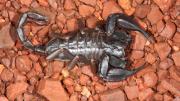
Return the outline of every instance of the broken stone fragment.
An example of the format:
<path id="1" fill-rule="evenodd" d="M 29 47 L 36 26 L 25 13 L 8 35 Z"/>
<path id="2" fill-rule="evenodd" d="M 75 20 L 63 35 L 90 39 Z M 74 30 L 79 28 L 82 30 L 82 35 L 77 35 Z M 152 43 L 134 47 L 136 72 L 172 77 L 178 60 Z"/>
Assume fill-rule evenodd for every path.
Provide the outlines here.
<path id="1" fill-rule="evenodd" d="M 43 96 L 49 100 L 50 101 L 59 101 L 57 100 L 61 99 L 61 101 L 69 101 L 69 97 L 67 93 L 62 85 L 60 81 L 51 80 L 47 79 L 43 79 L 39 81 L 38 89 L 37 90 L 38 94 L 42 95 Z"/>
<path id="2" fill-rule="evenodd" d="M 7 88 L 7 92 L 6 93 L 9 100 L 14 101 L 15 99 L 16 98 L 23 93 L 26 92 L 28 85 L 26 82 L 17 82 L 13 84 L 10 84 Z"/>
<path id="3" fill-rule="evenodd" d="M 168 39 L 171 39 L 173 37 L 176 30 L 176 26 L 173 22 L 169 21 L 168 21 L 165 26 L 165 27 L 161 33 L 159 34 L 162 36 Z"/>
<path id="4" fill-rule="evenodd" d="M 155 49 L 157 52 L 161 60 L 164 60 L 166 57 L 167 59 L 167 57 L 171 51 L 171 46 L 170 48 L 169 44 L 165 43 L 160 42 L 162 43 L 156 43 L 154 47 L 155 47 Z"/>
<path id="5" fill-rule="evenodd" d="M 174 94 L 178 96 L 180 96 L 180 83 L 172 79 L 168 80 L 168 79 L 161 81 L 161 85 L 164 86 L 162 87 Z"/>
<path id="6" fill-rule="evenodd" d="M 133 100 L 133 99 L 138 97 L 139 91 L 138 86 L 125 86 L 125 90 L 124 88 L 126 94 L 128 98 L 128 99 Z"/>
<path id="7" fill-rule="evenodd" d="M 122 10 L 119 6 L 115 1 L 111 0 L 112 1 L 108 1 L 104 3 L 102 15 L 103 19 L 106 20 L 109 15 L 115 13 L 122 13 Z"/>
<path id="8" fill-rule="evenodd" d="M 180 51 L 178 52 L 176 52 L 172 54 L 172 57 L 176 66 L 180 66 Z"/>
<path id="9" fill-rule="evenodd" d="M 7 24 L 0 29 L 0 48 L 12 48 L 13 47 L 15 43 L 12 36 L 10 32 L 11 27 L 11 23 L 9 23 Z"/>
<path id="10" fill-rule="evenodd" d="M 153 6 L 152 8 L 151 6 L 151 11 L 148 13 L 147 18 L 150 22 L 151 24 L 152 25 L 157 23 L 158 21 L 163 19 L 163 14 L 162 13 L 157 6 Z"/>
<path id="11" fill-rule="evenodd" d="M 126 97 L 124 93 L 121 89 L 112 89 L 114 90 L 109 90 L 104 92 L 100 94 L 100 97 L 101 101 L 126 101 L 127 98 Z"/>
<path id="12" fill-rule="evenodd" d="M 139 94 L 139 100 L 141 101 L 149 99 L 153 96 L 154 92 L 151 88 L 146 88 L 148 89 L 142 90 Z"/>

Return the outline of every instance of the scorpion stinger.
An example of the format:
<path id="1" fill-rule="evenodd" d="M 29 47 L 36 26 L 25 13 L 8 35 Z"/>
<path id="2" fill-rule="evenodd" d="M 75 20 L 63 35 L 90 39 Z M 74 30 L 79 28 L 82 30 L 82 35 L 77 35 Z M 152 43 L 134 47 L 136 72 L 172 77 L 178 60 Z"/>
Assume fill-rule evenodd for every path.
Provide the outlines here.
<path id="1" fill-rule="evenodd" d="M 155 43 L 155 41 L 153 37 L 151 36 L 150 35 L 150 34 L 141 29 L 138 25 L 133 19 L 132 21 L 132 18 L 124 14 L 120 13 L 114 13 L 116 14 L 111 14 L 107 19 L 106 27 L 106 31 L 109 36 L 113 34 L 115 30 L 116 25 L 117 26 L 121 28 L 126 29 L 138 31 L 142 33 L 151 43 Z"/>
<path id="2" fill-rule="evenodd" d="M 20 40 L 26 48 L 36 52 L 45 54 L 45 46 L 41 45 L 39 45 L 33 46 L 33 45 L 28 39 L 25 35 L 24 32 L 23 27 L 27 21 L 29 19 L 30 19 L 39 25 L 43 25 L 47 23 L 48 20 L 47 17 L 41 15 L 33 12 L 25 12 L 27 13 L 23 13 L 18 23 L 17 32 L 18 35 Z"/>

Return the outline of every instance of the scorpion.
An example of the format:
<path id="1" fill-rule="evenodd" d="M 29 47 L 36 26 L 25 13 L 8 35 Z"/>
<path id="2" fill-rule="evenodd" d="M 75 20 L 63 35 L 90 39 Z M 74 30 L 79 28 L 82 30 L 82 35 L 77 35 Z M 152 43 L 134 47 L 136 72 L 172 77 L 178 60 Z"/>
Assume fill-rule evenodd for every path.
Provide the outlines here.
<path id="1" fill-rule="evenodd" d="M 40 53 L 46 56 L 46 59 L 50 61 L 52 60 L 69 61 L 68 68 L 69 70 L 79 63 L 92 63 L 92 60 L 94 60 L 98 69 L 96 69 L 97 74 L 104 80 L 106 81 L 110 81 L 110 82 L 123 80 L 132 75 L 136 73 L 144 68 L 146 63 L 134 69 L 128 69 L 127 63 L 128 61 L 126 57 L 125 50 L 132 41 L 132 37 L 129 35 L 129 31 L 137 31 L 139 32 L 146 38 L 151 42 L 154 43 L 154 40 L 152 36 L 148 33 L 139 27 L 138 23 L 135 22 L 131 17 L 126 15 L 122 13 L 118 13 L 110 14 L 107 19 L 103 27 L 90 28 L 86 28 L 77 31 L 71 32 L 72 36 L 67 38 L 57 37 L 52 38 L 47 44 L 35 45 L 33 45 L 31 41 L 28 39 L 24 33 L 23 27 L 28 20 L 33 21 L 37 24 L 39 25 L 43 25 L 48 23 L 48 17 L 42 14 L 30 11 L 29 11 L 22 14 L 18 22 L 18 24 L 16 30 L 19 38 L 24 47 L 36 53 Z"/>

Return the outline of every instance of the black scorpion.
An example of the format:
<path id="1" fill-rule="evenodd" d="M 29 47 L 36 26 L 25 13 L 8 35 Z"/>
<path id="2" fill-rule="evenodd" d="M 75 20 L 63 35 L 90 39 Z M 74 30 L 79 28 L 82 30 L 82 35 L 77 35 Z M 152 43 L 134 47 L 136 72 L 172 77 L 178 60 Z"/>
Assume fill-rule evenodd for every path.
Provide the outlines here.
<path id="1" fill-rule="evenodd" d="M 132 36 L 128 35 L 128 30 L 131 31 L 138 31 L 144 35 L 150 42 L 154 42 L 154 41 L 153 37 L 139 27 L 137 23 L 128 16 L 124 14 L 120 13 L 111 14 L 107 19 L 104 29 L 99 27 L 98 27 L 94 29 L 87 29 L 87 28 L 80 30 L 76 32 L 71 32 L 72 36 L 66 39 L 60 37 L 56 37 L 51 40 L 45 45 L 33 45 L 24 34 L 23 27 L 28 20 L 29 19 L 40 25 L 44 25 L 48 22 L 48 18 L 38 13 L 32 12 L 26 12 L 22 14 L 18 23 L 17 29 L 17 33 L 20 40 L 23 44 L 25 48 L 29 49 L 35 52 L 45 54 L 47 60 L 53 60 L 70 61 L 68 68 L 70 69 L 74 67 L 77 63 L 92 63 L 89 61 L 94 60 L 98 63 L 98 67 L 97 71 L 98 75 L 104 79 L 106 81 L 117 81 L 122 80 L 144 68 L 145 66 L 143 65 L 132 70 L 127 69 L 127 60 L 125 57 L 125 50 L 127 47 L 131 42 L 131 37 Z"/>

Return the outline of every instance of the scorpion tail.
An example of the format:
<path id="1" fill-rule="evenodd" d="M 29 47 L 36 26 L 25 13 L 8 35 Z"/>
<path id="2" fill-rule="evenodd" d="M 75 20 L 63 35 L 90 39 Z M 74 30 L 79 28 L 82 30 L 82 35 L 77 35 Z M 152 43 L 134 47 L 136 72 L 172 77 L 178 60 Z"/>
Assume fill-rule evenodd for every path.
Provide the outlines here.
<path id="1" fill-rule="evenodd" d="M 29 19 L 30 19 L 39 25 L 44 25 L 47 21 L 47 17 L 41 15 L 33 12 L 27 12 L 23 14 L 22 15 L 18 23 L 17 29 L 16 29 L 18 36 L 20 40 L 23 44 L 25 48 L 30 49 L 32 51 L 38 52 L 39 53 L 43 53 L 44 55 L 45 51 L 45 47 L 43 45 L 39 45 L 35 46 L 31 43 L 25 35 L 24 32 L 23 27 L 27 21 L 29 17 Z"/>

